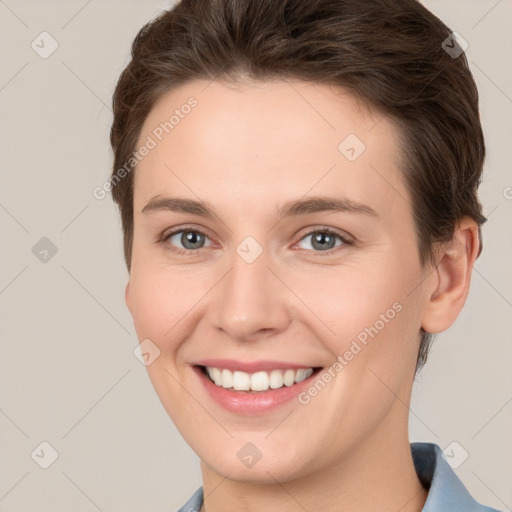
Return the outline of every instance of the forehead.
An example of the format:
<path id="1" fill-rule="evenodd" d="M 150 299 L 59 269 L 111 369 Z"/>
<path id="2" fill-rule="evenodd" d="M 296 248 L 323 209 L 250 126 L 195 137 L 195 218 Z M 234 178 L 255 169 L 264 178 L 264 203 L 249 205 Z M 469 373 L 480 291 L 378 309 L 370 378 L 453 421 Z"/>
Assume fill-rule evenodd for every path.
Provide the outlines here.
<path id="1" fill-rule="evenodd" d="M 210 196 L 232 202 L 243 200 L 247 207 L 261 206 L 263 199 L 277 205 L 285 199 L 320 193 L 342 194 L 358 201 L 372 200 L 374 209 L 404 209 L 408 205 L 399 205 L 398 195 L 407 196 L 399 170 L 398 133 L 393 121 L 377 110 L 368 110 L 348 91 L 326 85 L 294 80 L 273 80 L 261 82 L 247 82 L 236 86 L 214 81 L 194 81 L 164 94 L 156 103 L 144 122 L 137 148 L 146 145 L 151 148 L 138 164 L 135 174 L 135 208 L 139 211 L 152 196 L 179 193 L 189 196 Z"/>

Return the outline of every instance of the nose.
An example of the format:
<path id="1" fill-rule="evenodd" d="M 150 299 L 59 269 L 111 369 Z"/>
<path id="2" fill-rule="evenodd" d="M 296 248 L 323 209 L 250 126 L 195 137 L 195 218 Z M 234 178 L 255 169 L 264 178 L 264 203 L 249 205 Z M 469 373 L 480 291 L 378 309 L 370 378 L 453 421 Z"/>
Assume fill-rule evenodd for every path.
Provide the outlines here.
<path id="1" fill-rule="evenodd" d="M 271 270 L 265 250 L 257 259 L 249 263 L 235 252 L 231 261 L 231 268 L 214 289 L 207 315 L 214 327 L 221 330 L 231 338 L 240 341 L 249 341 L 272 336 L 286 329 L 291 320 L 289 299 L 291 294 L 281 280 L 276 277 L 276 270 Z"/>

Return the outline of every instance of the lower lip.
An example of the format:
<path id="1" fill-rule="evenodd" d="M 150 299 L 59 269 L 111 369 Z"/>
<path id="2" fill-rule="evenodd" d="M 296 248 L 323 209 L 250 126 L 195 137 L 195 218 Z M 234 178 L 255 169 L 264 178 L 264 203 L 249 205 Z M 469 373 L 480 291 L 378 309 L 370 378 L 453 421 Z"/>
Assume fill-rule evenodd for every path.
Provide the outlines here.
<path id="1" fill-rule="evenodd" d="M 216 385 L 204 374 L 200 367 L 195 366 L 193 369 L 199 377 L 202 384 L 213 400 L 222 407 L 228 411 L 244 415 L 256 415 L 269 413 L 297 397 L 303 391 L 309 387 L 321 369 L 313 372 L 307 379 L 288 387 L 284 386 L 278 389 L 270 389 L 264 392 L 258 392 L 236 391 L 227 389 Z"/>

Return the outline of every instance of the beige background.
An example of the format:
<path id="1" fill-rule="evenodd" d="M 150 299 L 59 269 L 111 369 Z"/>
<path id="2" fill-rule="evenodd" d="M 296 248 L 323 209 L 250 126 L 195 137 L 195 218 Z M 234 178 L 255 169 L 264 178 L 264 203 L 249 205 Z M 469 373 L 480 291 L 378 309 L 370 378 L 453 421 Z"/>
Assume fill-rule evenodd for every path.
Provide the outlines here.
<path id="1" fill-rule="evenodd" d="M 123 263 L 120 224 L 111 199 L 95 200 L 91 190 L 103 183 L 110 174 L 111 156 L 108 140 L 111 118 L 110 100 L 117 78 L 128 61 L 130 45 L 138 29 L 169 3 L 155 0 L 77 1 L 0 0 L 1 67 L 0 84 L 1 187 L 0 192 L 0 316 L 1 351 L 0 364 L 0 510 L 12 512 L 175 511 L 201 483 L 198 458 L 181 438 L 159 402 L 143 365 L 132 355 L 137 342 L 123 295 L 127 274 Z M 410 431 L 411 441 L 432 441 L 445 448 L 455 441 L 456 454 L 460 459 L 466 450 L 470 456 L 455 470 L 477 500 L 502 510 L 512 509 L 512 270 L 512 177 L 511 173 L 512 93 L 512 0 L 427 0 L 424 4 L 469 42 L 467 54 L 481 94 L 481 110 L 488 151 L 481 197 L 489 220 L 484 230 L 484 253 L 478 260 L 467 305 L 455 326 L 437 338 L 427 366 L 417 380 L 411 405 Z M 59 43 L 56 51 L 44 60 L 30 45 L 45 30 Z M 38 446 L 45 440 L 59 453 L 55 462 L 45 470 L 38 465 L 50 462 L 51 449 Z M 49 238 L 58 251 L 43 261 L 44 238 Z M 38 243 L 39 259 L 31 250 Z"/>

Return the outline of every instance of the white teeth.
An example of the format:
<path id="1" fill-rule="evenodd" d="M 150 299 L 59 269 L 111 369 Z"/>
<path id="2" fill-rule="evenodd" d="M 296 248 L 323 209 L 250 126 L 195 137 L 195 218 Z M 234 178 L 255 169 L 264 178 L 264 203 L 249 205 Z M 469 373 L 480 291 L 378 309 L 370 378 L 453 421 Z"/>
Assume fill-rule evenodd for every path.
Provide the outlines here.
<path id="1" fill-rule="evenodd" d="M 310 368 L 311 369 L 299 369 L 295 378 L 295 383 L 298 383 L 304 380 L 310 376 L 313 372 L 314 371 Z"/>
<path id="2" fill-rule="evenodd" d="M 268 390 L 269 386 L 269 376 L 267 372 L 261 371 L 251 375 L 251 390 L 256 391 L 264 391 Z"/>
<path id="3" fill-rule="evenodd" d="M 221 372 L 218 368 L 207 367 L 207 370 L 210 377 L 215 383 L 216 385 L 220 386 L 222 385 L 222 381 Z"/>
<path id="4" fill-rule="evenodd" d="M 223 369 L 221 373 L 221 383 L 222 387 L 227 388 L 231 388 L 233 385 L 233 376 L 232 372 L 226 369 Z"/>
<path id="5" fill-rule="evenodd" d="M 301 382 L 310 376 L 313 372 L 312 368 L 305 369 L 303 368 L 296 370 L 291 369 L 283 370 L 276 369 L 269 372 L 262 371 L 251 374 L 245 372 L 237 371 L 232 372 L 227 369 L 221 369 L 213 367 L 206 367 L 207 373 L 217 386 L 238 391 L 266 391 L 270 388 L 277 389 L 285 386 L 289 387 L 296 383 Z"/>
<path id="6" fill-rule="evenodd" d="M 250 388 L 250 376 L 248 373 L 237 371 L 233 372 L 233 381 L 232 385 L 233 389 L 238 390 L 244 390 L 248 391 Z M 228 370 L 223 370 L 223 372 L 231 372 Z"/>
<path id="7" fill-rule="evenodd" d="M 273 389 L 275 389 L 279 388 L 283 386 L 283 375 L 281 371 L 279 370 L 273 370 L 270 374 L 269 383 L 269 387 Z"/>
<path id="8" fill-rule="evenodd" d="M 284 385 L 288 386 L 288 387 L 294 384 L 295 383 L 295 379 L 296 371 L 294 370 L 289 369 L 285 371 L 283 379 Z"/>

